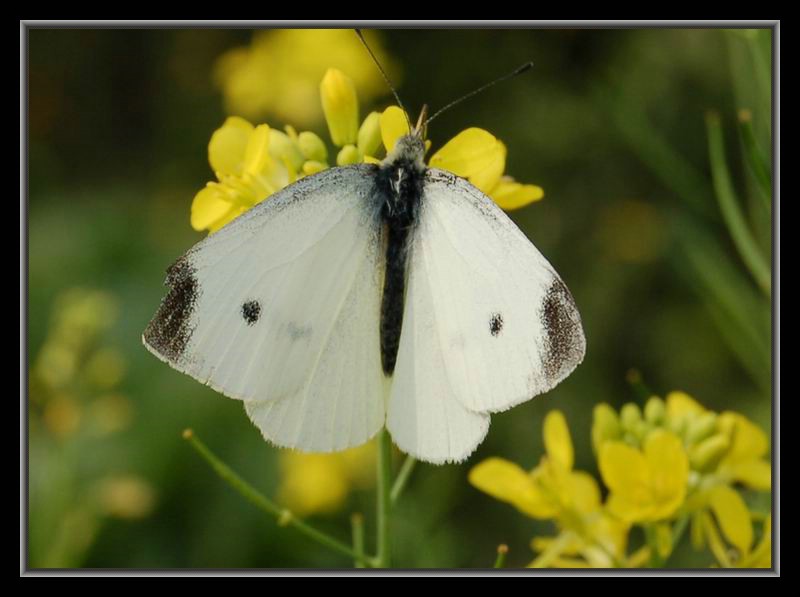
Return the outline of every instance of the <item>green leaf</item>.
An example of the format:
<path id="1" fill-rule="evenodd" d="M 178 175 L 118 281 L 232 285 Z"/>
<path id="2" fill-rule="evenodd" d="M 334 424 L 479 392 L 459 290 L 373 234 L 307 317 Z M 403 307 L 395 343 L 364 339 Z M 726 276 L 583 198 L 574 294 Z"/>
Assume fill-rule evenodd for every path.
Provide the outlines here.
<path id="1" fill-rule="evenodd" d="M 769 296 L 771 292 L 770 266 L 760 251 L 742 213 L 730 176 L 725 156 L 723 134 L 719 116 L 712 112 L 706 115 L 709 155 L 714 189 L 723 218 L 735 245 L 742 259 L 759 287 Z"/>

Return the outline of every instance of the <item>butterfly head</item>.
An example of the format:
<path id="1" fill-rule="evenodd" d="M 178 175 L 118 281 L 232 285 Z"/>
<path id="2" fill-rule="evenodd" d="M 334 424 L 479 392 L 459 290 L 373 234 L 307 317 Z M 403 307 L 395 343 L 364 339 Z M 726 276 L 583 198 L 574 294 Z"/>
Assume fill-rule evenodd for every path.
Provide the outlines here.
<path id="1" fill-rule="evenodd" d="M 423 106 L 417 124 L 410 133 L 399 138 L 396 142 L 394 147 L 387 155 L 382 164 L 385 167 L 391 167 L 400 164 L 413 167 L 421 171 L 424 170 L 425 138 L 426 129 L 425 124 L 427 113 L 427 106 Z"/>

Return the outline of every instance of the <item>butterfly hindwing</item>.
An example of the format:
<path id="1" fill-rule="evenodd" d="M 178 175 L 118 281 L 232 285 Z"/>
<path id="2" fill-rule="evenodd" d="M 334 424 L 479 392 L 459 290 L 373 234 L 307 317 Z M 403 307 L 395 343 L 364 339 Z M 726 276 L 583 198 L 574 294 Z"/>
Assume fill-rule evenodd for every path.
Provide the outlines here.
<path id="1" fill-rule="evenodd" d="M 197 245 L 168 270 L 169 293 L 144 334 L 144 342 L 151 351 L 177 369 L 209 385 L 228 396 L 245 401 L 246 411 L 267 438 L 280 445 L 316 451 L 338 450 L 363 443 L 379 430 L 384 421 L 383 383 L 378 332 L 383 264 L 380 252 L 380 228 L 372 198 L 373 165 L 334 168 L 303 179 L 270 197 Z"/>
<path id="2" fill-rule="evenodd" d="M 564 283 L 543 256 L 494 202 L 467 181 L 438 169 L 428 169 L 416 226 L 409 248 L 409 280 L 399 352 L 390 396 L 387 424 L 397 444 L 405 451 L 431 462 L 463 461 L 482 440 L 490 424 L 488 413 L 505 410 L 555 386 L 579 364 L 584 355 L 585 341 L 578 312 Z"/>

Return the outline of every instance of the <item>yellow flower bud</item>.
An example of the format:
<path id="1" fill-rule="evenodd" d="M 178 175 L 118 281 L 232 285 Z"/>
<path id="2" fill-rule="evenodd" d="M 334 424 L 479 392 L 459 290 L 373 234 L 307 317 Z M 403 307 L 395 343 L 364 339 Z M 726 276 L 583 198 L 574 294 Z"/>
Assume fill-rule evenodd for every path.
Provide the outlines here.
<path id="1" fill-rule="evenodd" d="M 666 428 L 672 432 L 679 436 L 683 436 L 688 424 L 688 420 L 684 418 L 676 418 L 668 417 L 666 420 Z"/>
<path id="2" fill-rule="evenodd" d="M 707 410 L 685 392 L 675 391 L 668 393 L 666 401 L 667 416 L 671 418 L 677 418 L 688 415 L 693 416 L 701 414 Z"/>
<path id="3" fill-rule="evenodd" d="M 324 143 L 319 136 L 312 132 L 305 131 L 300 133 L 298 137 L 298 146 L 305 159 L 323 163 L 327 161 L 327 149 Z"/>
<path id="4" fill-rule="evenodd" d="M 545 447 L 549 458 L 559 467 L 564 470 L 571 470 L 574 463 L 574 452 L 569 431 L 566 420 L 562 412 L 558 410 L 553 410 L 545 417 L 543 435 Z"/>
<path id="5" fill-rule="evenodd" d="M 599 453 L 600 448 L 605 441 L 620 439 L 621 431 L 619 417 L 612 407 L 605 403 L 601 403 L 594 407 L 593 416 L 593 421 L 591 433 L 592 437 L 592 443 L 595 453 Z"/>
<path id="6" fill-rule="evenodd" d="M 637 427 L 642 420 L 642 416 L 640 408 L 635 403 L 627 403 L 622 408 L 620 412 L 620 416 L 623 429 L 636 435 Z"/>
<path id="7" fill-rule="evenodd" d="M 728 437 L 723 434 L 716 434 L 706 438 L 691 448 L 689 456 L 691 465 L 693 469 L 704 472 L 713 470 L 727 451 L 730 445 Z"/>
<path id="8" fill-rule="evenodd" d="M 653 396 L 646 402 L 644 412 L 645 420 L 652 425 L 658 425 L 662 423 L 664 419 L 666 411 L 665 404 L 663 400 L 655 396 Z"/>
<path id="9" fill-rule="evenodd" d="M 639 447 L 641 442 L 639 437 L 634 433 L 629 431 L 625 431 L 622 436 L 623 442 L 628 445 L 634 447 Z"/>
<path id="10" fill-rule="evenodd" d="M 380 116 L 380 125 L 382 141 L 387 153 L 392 151 L 396 143 L 399 138 L 410 133 L 407 117 L 403 111 L 398 106 L 388 106 Z"/>
<path id="11" fill-rule="evenodd" d="M 337 156 L 337 165 L 341 166 L 353 164 L 360 162 L 361 158 L 359 151 L 354 145 L 350 144 L 341 149 Z"/>
<path id="12" fill-rule="evenodd" d="M 340 147 L 349 144 L 353 144 L 357 141 L 358 131 L 358 103 L 355 86 L 352 80 L 338 69 L 332 68 L 326 72 L 320 86 L 323 109 L 333 143 Z"/>
<path id="13" fill-rule="evenodd" d="M 328 168 L 328 165 L 325 163 L 317 161 L 309 160 L 304 163 L 302 169 L 303 174 L 307 176 L 320 172 Z"/>
<path id="14" fill-rule="evenodd" d="M 716 428 L 716 414 L 712 412 L 706 412 L 689 420 L 685 438 L 688 443 L 691 444 L 701 441 L 713 433 Z"/>
<path id="15" fill-rule="evenodd" d="M 382 140 L 380 122 L 381 115 L 377 112 L 371 112 L 364 120 L 358 132 L 357 141 L 357 146 L 362 155 L 367 155 L 374 156 L 381 144 Z"/>
<path id="16" fill-rule="evenodd" d="M 298 140 L 299 136 L 295 129 L 292 125 L 288 124 L 287 123 L 284 127 L 285 132 L 291 140 L 296 142 Z"/>
<path id="17" fill-rule="evenodd" d="M 635 436 L 638 442 L 643 442 L 645 439 L 653 429 L 648 423 L 643 420 L 639 420 L 634 423 L 631 433 Z"/>
<path id="18" fill-rule="evenodd" d="M 132 475 L 118 475 L 101 480 L 95 487 L 97 503 L 104 513 L 114 517 L 125 519 L 140 519 L 149 515 L 155 505 L 156 497 L 154 489 L 145 479 Z"/>

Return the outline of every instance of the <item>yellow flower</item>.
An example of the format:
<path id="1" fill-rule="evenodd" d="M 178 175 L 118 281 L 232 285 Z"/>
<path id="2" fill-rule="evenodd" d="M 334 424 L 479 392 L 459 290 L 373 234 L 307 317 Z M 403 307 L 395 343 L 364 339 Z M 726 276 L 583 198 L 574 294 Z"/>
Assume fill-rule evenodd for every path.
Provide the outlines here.
<path id="1" fill-rule="evenodd" d="M 151 484 L 145 479 L 133 474 L 120 474 L 108 477 L 96 483 L 93 491 L 96 502 L 102 512 L 109 516 L 126 519 L 139 519 L 147 517 L 153 510 L 156 499 L 155 491 Z"/>
<path id="2" fill-rule="evenodd" d="M 342 29 L 286 29 L 256 32 L 249 46 L 236 48 L 224 54 L 215 65 L 215 80 L 223 92 L 227 112 L 259 120 L 268 115 L 306 127 L 317 125 L 323 115 L 319 101 L 319 82 L 328 67 L 347 68 L 351 72 L 355 84 L 364 98 L 371 100 L 386 93 L 386 85 L 377 69 L 352 30 Z M 370 46 L 394 81 L 398 80 L 399 69 L 393 60 L 386 55 L 377 32 L 363 31 Z"/>
<path id="3" fill-rule="evenodd" d="M 705 408 L 690 396 L 684 392 L 678 391 L 673 391 L 668 394 L 666 398 L 666 421 L 667 427 L 675 433 L 681 435 L 685 434 L 691 422 L 701 416 L 708 412 Z"/>
<path id="4" fill-rule="evenodd" d="M 229 117 L 221 127 L 215 131 L 209 144 L 208 152 L 209 162 L 219 182 L 209 182 L 194 198 L 191 210 L 191 224 L 194 229 L 214 232 L 293 180 L 297 165 L 292 141 L 286 134 L 271 130 L 265 123 L 256 127 L 240 117 Z"/>
<path id="5" fill-rule="evenodd" d="M 603 404 L 596 408 L 593 429 L 593 440 L 604 479 L 611 490 L 609 508 L 627 520 L 649 524 L 659 520 L 652 530 L 656 531 L 670 519 L 690 517 L 692 544 L 697 550 L 708 546 L 721 566 L 742 566 L 741 562 L 763 562 L 769 560 L 769 543 L 763 540 L 754 548 L 754 517 L 735 485 L 740 484 L 759 491 L 769 491 L 771 486 L 768 437 L 759 427 L 740 414 L 728 411 L 718 414 L 705 408 L 685 392 L 673 391 L 663 400 L 652 396 L 645 405 L 644 416 L 635 404 L 625 404 L 621 410 L 618 423 L 614 411 Z M 648 460 L 648 448 L 660 454 L 661 481 L 656 481 L 656 462 Z M 672 548 L 667 545 L 665 555 Z"/>
<path id="6" fill-rule="evenodd" d="M 430 166 L 448 170 L 459 176 L 465 178 L 490 197 L 504 210 L 518 209 L 544 197 L 542 188 L 535 185 L 524 185 L 516 182 L 509 177 L 503 176 L 507 151 L 505 145 L 484 129 L 474 128 L 465 129 L 448 142 L 430 158 Z"/>
<path id="7" fill-rule="evenodd" d="M 300 517 L 316 514 L 328 514 L 338 511 L 344 504 L 348 495 L 353 488 L 368 488 L 373 480 L 372 473 L 374 468 L 375 452 L 373 442 L 360 447 L 333 454 L 323 454 L 303 453 L 289 450 L 281 452 L 280 463 L 282 474 L 281 482 L 278 492 L 278 501 Z"/>
<path id="8" fill-rule="evenodd" d="M 602 403 L 594 406 L 592 432 L 591 430 L 593 450 L 598 455 L 602 444 L 609 440 L 616 440 L 620 438 L 622 433 L 622 429 L 618 415 L 608 404 Z"/>
<path id="9" fill-rule="evenodd" d="M 563 414 L 559 411 L 551 411 L 544 420 L 544 440 L 547 453 L 533 471 L 527 472 L 517 465 L 502 458 L 488 458 L 474 467 L 469 474 L 469 481 L 477 488 L 502 501 L 508 502 L 524 513 L 534 518 L 547 519 L 565 516 L 572 509 L 585 512 L 595 510 L 600 501 L 599 489 L 593 479 L 585 473 L 572 470 L 573 462 L 572 444 Z"/>
<path id="10" fill-rule="evenodd" d="M 771 567 L 771 542 L 770 537 L 771 517 L 767 517 L 762 529 L 761 541 L 754 546 L 754 532 L 752 516 L 739 493 L 727 486 L 719 485 L 710 490 L 707 496 L 710 508 L 696 512 L 693 518 L 693 542 L 696 548 L 701 548 L 707 543 L 718 563 L 724 567 Z M 728 548 L 729 543 L 735 550 Z"/>
<path id="11" fill-rule="evenodd" d="M 761 491 L 767 491 L 771 489 L 771 471 L 769 462 L 763 458 L 768 454 L 769 448 L 768 439 L 766 435 L 760 428 L 743 416 L 737 413 L 727 411 L 720 414 L 717 423 L 717 428 L 727 436 L 729 447 L 717 466 L 716 473 L 719 478 L 730 483 L 739 482 L 746 486 Z"/>
<path id="12" fill-rule="evenodd" d="M 320 85 L 322 105 L 329 128 L 331 138 L 334 144 L 340 147 L 349 144 L 356 144 L 358 133 L 358 103 L 355 85 L 352 79 L 337 69 L 328 69 Z"/>
<path id="13" fill-rule="evenodd" d="M 119 306 L 117 299 L 106 291 L 78 288 L 72 288 L 60 294 L 55 302 L 52 314 L 52 321 L 43 344 L 35 358 L 31 370 L 31 401 L 43 406 L 41 414 L 46 428 L 61 439 L 67 438 L 77 431 L 82 421 L 84 409 L 80 397 L 91 390 L 108 390 L 119 384 L 124 375 L 126 364 L 124 357 L 117 349 L 99 344 L 102 336 L 115 322 L 118 316 Z"/>
<path id="14" fill-rule="evenodd" d="M 284 132 L 272 129 L 266 123 L 255 126 L 243 118 L 232 116 L 213 133 L 208 149 L 209 161 L 217 179 L 195 195 L 191 212 L 191 226 L 197 230 L 207 230 L 212 233 L 298 178 L 328 169 L 328 152 L 324 142 L 314 133 L 305 131 L 298 134 L 293 127 L 287 125 Z M 371 112 L 359 126 L 359 107 L 355 81 L 336 68 L 328 68 L 319 86 L 319 94 L 332 142 L 337 147 L 336 164 L 341 166 L 363 162 L 379 163 L 381 156 L 390 151 L 400 136 L 409 134 L 408 119 L 399 107 L 391 106 L 381 113 Z M 467 179 L 495 200 L 501 208 L 508 210 L 517 209 L 544 197 L 541 187 L 518 183 L 504 174 L 506 151 L 505 145 L 488 132 L 477 128 L 468 128 L 452 139 L 431 157 L 430 166 L 448 170 Z"/>
<path id="15" fill-rule="evenodd" d="M 357 140 L 357 147 L 363 156 L 374 156 L 381 143 L 381 114 L 377 112 L 371 112 L 365 119 L 359 129 Z"/>
<path id="16" fill-rule="evenodd" d="M 468 180 L 479 189 L 489 196 L 503 209 L 507 211 L 518 209 L 543 198 L 544 192 L 539 186 L 515 182 L 512 178 L 503 175 L 507 151 L 504 144 L 487 131 L 473 127 L 463 130 L 430 157 L 429 166 L 449 171 Z M 409 133 L 408 122 L 401 109 L 392 105 L 383 114 L 380 121 L 383 143 L 387 152 L 391 151 L 399 138 Z"/>
<path id="17" fill-rule="evenodd" d="M 694 447 L 695 454 L 703 455 L 703 448 L 712 455 L 701 462 L 711 464 L 704 467 L 704 473 L 699 479 L 696 490 L 687 503 L 686 510 L 691 513 L 693 545 L 698 549 L 708 545 L 720 565 L 727 567 L 742 566 L 742 562 L 750 562 L 749 567 L 764 565 L 769 568 L 770 556 L 768 538 L 753 549 L 754 533 L 752 520 L 753 516 L 744 500 L 731 485 L 738 483 L 759 491 L 769 491 L 771 487 L 771 473 L 769 463 L 763 458 L 768 451 L 768 440 L 763 431 L 742 415 L 728 411 L 716 416 L 714 433 Z M 736 550 L 731 552 L 725 541 Z"/>
<path id="18" fill-rule="evenodd" d="M 72 395 L 59 392 L 49 397 L 44 407 L 42 414 L 42 419 L 49 432 L 59 439 L 65 439 L 73 434 L 77 431 L 82 419 L 83 415 L 80 404 Z"/>
<path id="19" fill-rule="evenodd" d="M 124 376 L 126 365 L 125 359 L 121 352 L 117 349 L 112 347 L 102 347 L 88 357 L 84 366 L 83 377 L 86 383 L 98 389 L 109 389 L 118 385 Z"/>
<path id="20" fill-rule="evenodd" d="M 599 466 L 604 481 L 611 491 L 608 503 L 609 510 L 620 518 L 629 522 L 648 522 L 666 519 L 673 515 L 682 504 L 686 494 L 689 471 L 688 458 L 678 437 L 664 430 L 655 430 L 647 437 L 641 451 L 620 441 L 608 441 L 603 444 L 600 451 Z"/>
<path id="21" fill-rule="evenodd" d="M 768 515 L 763 525 L 761 537 L 757 545 L 752 550 L 737 561 L 737 567 L 746 568 L 772 568 L 771 555 L 771 516 Z"/>
<path id="22" fill-rule="evenodd" d="M 682 436 L 689 453 L 692 468 L 707 475 L 713 475 L 715 482 L 730 484 L 739 483 L 758 491 L 768 491 L 771 486 L 771 472 L 769 463 L 765 458 L 770 450 L 767 436 L 759 427 L 742 415 L 731 411 L 725 411 L 718 415 L 706 409 L 684 392 L 672 392 L 666 398 L 666 425 L 675 432 Z"/>
<path id="23" fill-rule="evenodd" d="M 574 451 L 564 415 L 558 410 L 549 412 L 544 422 L 544 439 L 546 454 L 534 470 L 527 472 L 517 465 L 501 458 L 490 458 L 476 465 L 469 473 L 470 484 L 499 500 L 512 504 L 520 511 L 534 518 L 555 520 L 560 532 L 556 537 L 535 539 L 532 545 L 535 551 L 543 552 L 531 565 L 538 566 L 566 566 L 574 563 L 573 557 L 581 556 L 584 565 L 605 567 L 618 564 L 624 556 L 628 525 L 607 515 L 601 504 L 599 487 L 593 478 L 585 472 L 573 470 Z"/>
<path id="24" fill-rule="evenodd" d="M 131 401 L 119 394 L 114 393 L 101 396 L 92 402 L 89 413 L 91 418 L 92 430 L 99 435 L 105 435 L 117 432 L 122 430 L 129 426 L 134 417 L 134 410 Z"/>

